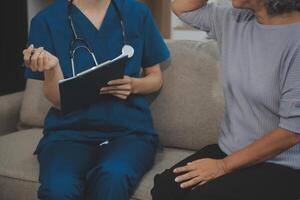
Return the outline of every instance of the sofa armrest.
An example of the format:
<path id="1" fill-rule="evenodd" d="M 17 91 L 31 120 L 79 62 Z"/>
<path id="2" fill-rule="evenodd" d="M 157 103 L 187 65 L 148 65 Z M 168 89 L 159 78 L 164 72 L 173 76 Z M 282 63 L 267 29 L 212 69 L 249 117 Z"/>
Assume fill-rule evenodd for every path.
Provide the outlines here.
<path id="1" fill-rule="evenodd" d="M 16 131 L 18 122 L 19 122 L 19 114 L 22 102 L 24 92 L 20 92 L 16 93 L 2 96 L 0 96 L 0 135 L 6 134 L 11 132 Z"/>

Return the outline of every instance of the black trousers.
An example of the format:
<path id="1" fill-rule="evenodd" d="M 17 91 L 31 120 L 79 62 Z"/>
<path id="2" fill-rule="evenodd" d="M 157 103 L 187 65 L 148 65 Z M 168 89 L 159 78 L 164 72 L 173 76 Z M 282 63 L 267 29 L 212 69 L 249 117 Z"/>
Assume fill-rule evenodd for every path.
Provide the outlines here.
<path id="1" fill-rule="evenodd" d="M 171 168 L 166 170 L 161 174 L 155 176 L 154 183 L 154 188 L 150 191 L 154 200 L 300 200 L 300 170 L 295 170 L 284 166 L 268 163 L 263 163 L 247 168 L 239 170 L 216 179 L 202 186 L 197 187 L 194 189 L 181 189 L 180 184 L 175 182 L 176 175 L 173 173 L 173 169 L 185 165 L 189 162 L 199 159 L 206 158 L 221 159 L 227 156 L 221 151 L 218 145 L 209 145 L 191 156 L 180 162 Z"/>

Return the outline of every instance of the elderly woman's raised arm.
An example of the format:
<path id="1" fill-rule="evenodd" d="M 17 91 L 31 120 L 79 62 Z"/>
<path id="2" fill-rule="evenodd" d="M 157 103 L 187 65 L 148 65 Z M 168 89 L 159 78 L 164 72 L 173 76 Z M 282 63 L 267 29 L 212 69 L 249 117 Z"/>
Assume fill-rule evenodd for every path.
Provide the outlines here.
<path id="1" fill-rule="evenodd" d="M 206 5 L 208 0 L 174 0 L 172 3 L 172 9 L 174 13 L 178 16 L 179 16 L 185 12 L 187 12 L 195 10 L 200 8 Z"/>

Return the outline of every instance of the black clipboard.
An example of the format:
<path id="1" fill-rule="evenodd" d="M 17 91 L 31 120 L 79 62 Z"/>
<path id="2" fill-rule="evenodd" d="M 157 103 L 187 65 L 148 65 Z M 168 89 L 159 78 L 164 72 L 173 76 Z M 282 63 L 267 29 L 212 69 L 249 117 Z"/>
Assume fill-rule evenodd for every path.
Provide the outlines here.
<path id="1" fill-rule="evenodd" d="M 125 67 L 129 56 L 124 56 L 119 58 L 112 61 L 108 61 L 100 65 L 85 71 L 78 74 L 74 77 L 63 80 L 59 82 L 60 98 L 61 106 L 61 110 L 63 114 L 67 114 L 87 107 L 98 102 L 102 98 L 105 96 L 100 95 L 100 89 L 106 86 L 109 81 L 123 78 L 125 73 Z"/>

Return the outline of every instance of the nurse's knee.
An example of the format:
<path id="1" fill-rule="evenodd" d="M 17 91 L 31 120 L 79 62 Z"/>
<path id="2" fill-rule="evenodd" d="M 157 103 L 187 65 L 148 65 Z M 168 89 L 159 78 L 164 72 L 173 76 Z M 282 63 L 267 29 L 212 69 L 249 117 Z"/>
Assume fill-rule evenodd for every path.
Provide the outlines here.
<path id="1" fill-rule="evenodd" d="M 38 192 L 38 196 L 40 200 L 80 200 L 82 197 L 83 186 L 79 183 L 79 179 L 77 182 L 74 178 L 68 177 L 58 177 L 54 178 L 54 177 L 46 181 L 42 181 L 41 185 Z"/>
<path id="2" fill-rule="evenodd" d="M 111 163 L 107 162 L 109 163 L 104 163 L 100 166 L 93 170 L 93 172 L 89 175 L 91 176 L 98 181 L 104 182 L 107 187 L 111 187 L 116 188 L 116 187 L 125 189 L 129 190 L 136 186 L 138 179 L 138 177 L 136 173 L 131 167 L 124 164 Z"/>

